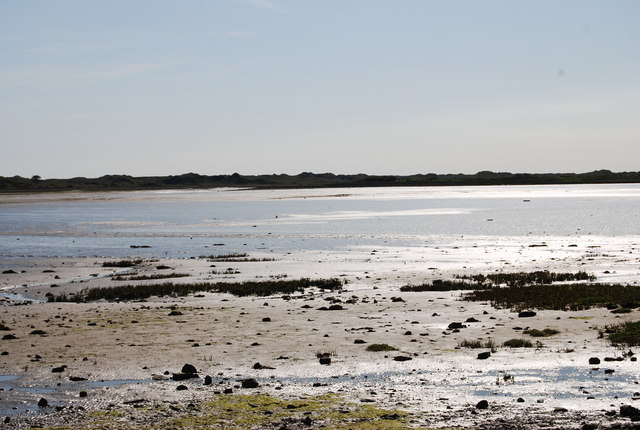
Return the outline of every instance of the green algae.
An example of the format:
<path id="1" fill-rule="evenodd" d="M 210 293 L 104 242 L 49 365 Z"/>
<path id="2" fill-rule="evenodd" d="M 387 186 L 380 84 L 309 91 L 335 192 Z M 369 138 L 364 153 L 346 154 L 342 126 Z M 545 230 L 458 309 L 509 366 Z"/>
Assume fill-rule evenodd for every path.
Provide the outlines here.
<path id="1" fill-rule="evenodd" d="M 219 394 L 193 408 L 173 409 L 173 413 L 167 414 L 165 409 L 160 407 L 131 410 L 97 411 L 86 413 L 78 423 L 64 429 L 87 429 L 91 428 L 131 430 L 135 429 L 154 430 L 184 429 L 195 430 L 203 429 L 244 430 L 263 428 L 280 428 L 280 426 L 303 426 L 310 429 L 320 428 L 339 430 L 367 430 L 386 429 L 397 430 L 417 428 L 408 424 L 409 414 L 401 410 L 384 408 L 372 402 L 361 402 L 348 401 L 336 394 L 327 394 L 294 399 L 279 398 L 266 394 L 239 395 L 235 394 Z M 57 426 L 48 430 L 58 430 Z"/>

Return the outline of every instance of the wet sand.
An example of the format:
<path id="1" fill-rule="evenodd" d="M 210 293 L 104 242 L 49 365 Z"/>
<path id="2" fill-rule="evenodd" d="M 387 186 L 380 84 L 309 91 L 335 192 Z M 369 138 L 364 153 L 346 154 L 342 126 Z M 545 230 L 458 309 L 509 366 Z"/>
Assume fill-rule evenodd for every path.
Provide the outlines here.
<path id="1" fill-rule="evenodd" d="M 547 240 L 544 247 L 530 247 L 535 238 L 517 245 L 418 250 L 384 248 L 355 250 L 348 253 L 252 254 L 255 258 L 269 257 L 269 262 L 213 262 L 202 259 L 147 260 L 134 270 L 101 267 L 105 258 L 23 260 L 9 264 L 13 273 L 0 274 L 0 286 L 5 292 L 45 301 L 47 294 L 74 293 L 84 288 L 144 282 L 158 283 L 164 280 L 127 282 L 112 280 L 113 273 L 151 274 L 176 272 L 190 275 L 171 282 L 228 281 L 338 277 L 347 282 L 342 292 L 325 292 L 314 289 L 287 297 L 243 297 L 206 293 L 177 298 L 152 298 L 143 302 L 99 303 L 22 303 L 19 296 L 5 297 L 0 308 L 0 320 L 16 338 L 0 340 L 1 393 L 2 414 L 9 417 L 6 428 L 64 425 L 74 428 L 90 427 L 96 411 L 119 409 L 129 420 L 103 422 L 105 428 L 125 428 L 147 413 L 136 407 L 141 401 L 160 410 L 170 402 L 179 409 L 155 420 L 188 413 L 186 405 L 198 406 L 228 389 L 235 394 L 262 393 L 291 400 L 337 392 L 346 401 L 404 410 L 411 415 L 407 425 L 435 428 L 515 428 L 520 421 L 524 428 L 581 428 L 585 422 L 603 427 L 632 424 L 619 413 L 621 405 L 640 405 L 638 364 L 627 356 L 621 361 L 604 361 L 605 357 L 622 358 L 625 351 L 611 347 L 598 333 L 607 325 L 637 319 L 637 312 L 617 316 L 604 308 L 576 312 L 538 311 L 534 318 L 521 318 L 509 309 L 496 309 L 488 304 L 460 301 L 460 292 L 400 293 L 399 287 L 464 274 L 547 269 L 551 271 L 588 271 L 604 282 L 637 282 L 640 271 L 635 243 L 608 242 L 594 249 L 595 237 L 573 246 L 567 242 Z M 463 340 L 493 340 L 497 350 L 485 361 L 476 358 L 484 350 L 458 347 Z M 183 381 L 165 380 L 187 363 L 194 365 L 200 377 Z M 542 343 L 532 348 L 510 348 L 501 346 L 505 339 L 525 338 Z M 521 333 L 528 328 L 552 328 L 561 332 L 549 338 L 532 338 Z M 391 344 L 397 351 L 370 352 L 365 349 L 372 344 Z M 258 388 L 242 388 L 241 381 L 252 378 L 258 382 Z M 330 365 L 321 365 L 317 355 L 325 353 L 332 359 Z M 50 405 L 40 409 L 36 402 L 44 396 Z M 465 325 L 457 331 L 448 327 L 454 321 Z M 488 400 L 488 409 L 475 408 L 481 400 Z M 591 357 L 600 357 L 601 365 L 588 364 Z M 337 303 L 343 310 L 320 310 Z M 212 385 L 202 384 L 206 375 L 212 376 Z"/>

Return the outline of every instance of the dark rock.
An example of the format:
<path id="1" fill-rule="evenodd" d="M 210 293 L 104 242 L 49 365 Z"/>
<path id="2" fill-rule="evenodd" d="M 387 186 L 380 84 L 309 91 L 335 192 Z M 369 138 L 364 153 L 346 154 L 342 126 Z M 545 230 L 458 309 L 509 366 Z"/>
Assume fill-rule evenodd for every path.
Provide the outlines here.
<path id="1" fill-rule="evenodd" d="M 463 323 L 459 322 L 453 322 L 448 325 L 448 329 L 451 330 L 457 329 L 461 329 L 466 327 Z"/>
<path id="2" fill-rule="evenodd" d="M 520 397 L 520 398 L 517 399 L 517 402 L 522 403 L 526 401 L 524 399 Z"/>
<path id="3" fill-rule="evenodd" d="M 176 388 L 177 391 L 181 391 L 188 390 L 188 387 L 184 385 L 178 385 Z"/>
<path id="4" fill-rule="evenodd" d="M 38 402 L 38 407 L 42 408 L 47 407 L 49 406 L 48 402 L 45 398 L 41 398 Z"/>
<path id="5" fill-rule="evenodd" d="M 630 405 L 622 405 L 620 408 L 620 416 L 624 417 L 635 418 L 640 418 L 640 410 Z"/>
<path id="6" fill-rule="evenodd" d="M 526 318 L 533 317 L 537 315 L 536 312 L 532 311 L 521 311 L 520 313 L 519 311 L 518 317 L 522 318 Z"/>
<path id="7" fill-rule="evenodd" d="M 394 302 L 405 302 L 405 300 L 403 298 L 399 297 L 391 297 L 391 301 Z"/>
<path id="8" fill-rule="evenodd" d="M 409 361 L 413 359 L 411 357 L 403 356 L 395 356 L 394 359 L 395 361 L 399 361 L 401 362 L 405 361 Z"/>
<path id="9" fill-rule="evenodd" d="M 411 331 L 407 331 L 403 334 L 406 336 L 411 336 L 412 334 L 412 332 Z"/>
<path id="10" fill-rule="evenodd" d="M 482 352 L 477 355 L 477 359 L 481 360 L 488 359 L 490 356 L 491 358 L 491 352 L 487 352 Z"/>
<path id="11" fill-rule="evenodd" d="M 595 430 L 599 427 L 596 425 L 592 424 L 584 423 L 581 428 L 581 430 Z"/>
<path id="12" fill-rule="evenodd" d="M 13 340 L 18 339 L 18 337 L 12 334 L 7 334 L 2 337 L 2 340 Z"/>
<path id="13" fill-rule="evenodd" d="M 6 424 L 10 423 L 11 419 L 8 415 L 7 417 L 4 418 L 3 422 Z"/>
<path id="14" fill-rule="evenodd" d="M 71 376 L 69 379 L 70 381 L 75 382 L 86 381 L 87 379 L 87 378 Z"/>
<path id="15" fill-rule="evenodd" d="M 482 400 L 475 405 L 476 409 L 488 409 L 489 406 L 488 401 L 484 400 Z"/>
<path id="16" fill-rule="evenodd" d="M 601 363 L 600 359 L 597 357 L 591 357 L 589 360 L 589 364 L 592 365 L 597 365 Z"/>
<path id="17" fill-rule="evenodd" d="M 319 363 L 322 365 L 330 365 L 331 363 L 331 359 L 332 358 L 323 356 L 319 358 Z"/>
<path id="18" fill-rule="evenodd" d="M 29 334 L 34 335 L 47 335 L 47 333 L 45 331 L 41 330 L 34 330 L 29 333 Z"/>
<path id="19" fill-rule="evenodd" d="M 181 381 L 196 378 L 200 377 L 197 374 L 193 373 L 185 373 L 179 372 L 181 373 L 173 373 L 172 378 L 175 381 Z"/>
<path id="20" fill-rule="evenodd" d="M 465 322 L 469 323 L 473 323 L 480 322 L 480 321 L 472 317 L 468 318 Z"/>
<path id="21" fill-rule="evenodd" d="M 180 316 L 184 314 L 180 311 L 175 310 L 171 311 L 168 315 L 169 316 Z"/>
<path id="22" fill-rule="evenodd" d="M 17 274 L 17 272 L 13 270 L 9 269 L 10 270 L 5 270 L 1 273 L 4 274 Z"/>
<path id="23" fill-rule="evenodd" d="M 271 322 L 271 318 L 269 317 L 264 317 L 266 318 L 262 318 L 262 322 Z"/>
<path id="24" fill-rule="evenodd" d="M 53 373 L 60 373 L 64 372 L 67 367 L 68 366 L 64 365 L 62 366 L 53 368 L 51 371 Z"/>
<path id="25" fill-rule="evenodd" d="M 88 393 L 85 391 L 80 391 L 79 393 L 79 397 L 83 398 L 87 397 Z"/>
<path id="26" fill-rule="evenodd" d="M 234 391 L 230 388 L 226 388 L 223 392 L 223 394 L 232 394 L 233 392 Z"/>
<path id="27" fill-rule="evenodd" d="M 265 366 L 258 362 L 257 362 L 252 366 L 254 370 L 269 369 L 274 369 L 273 367 Z"/>
<path id="28" fill-rule="evenodd" d="M 252 378 L 248 378 L 250 379 L 246 379 L 242 380 L 241 384 L 242 388 L 250 389 L 259 387 L 259 383 L 254 379 Z"/>
<path id="29" fill-rule="evenodd" d="M 605 369 L 604 373 L 607 374 L 612 374 L 616 371 L 613 369 Z"/>
<path id="30" fill-rule="evenodd" d="M 208 375 L 206 375 L 204 379 L 204 385 L 211 385 L 212 383 L 212 377 Z"/>
<path id="31" fill-rule="evenodd" d="M 365 344 L 366 342 L 364 340 L 360 339 L 356 339 L 355 341 L 354 339 L 354 344 Z"/>
<path id="32" fill-rule="evenodd" d="M 196 367 L 190 364 L 184 364 L 181 370 L 182 373 L 190 374 L 194 374 L 198 373 Z"/>
<path id="33" fill-rule="evenodd" d="M 312 424 L 312 419 L 308 416 L 307 415 L 302 421 L 303 424 L 307 426 L 311 426 Z"/>

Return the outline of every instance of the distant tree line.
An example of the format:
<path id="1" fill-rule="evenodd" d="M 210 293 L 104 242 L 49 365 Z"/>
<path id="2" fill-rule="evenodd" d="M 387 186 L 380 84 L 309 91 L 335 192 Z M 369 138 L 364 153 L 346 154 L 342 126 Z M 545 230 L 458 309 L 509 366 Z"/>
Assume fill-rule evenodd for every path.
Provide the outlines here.
<path id="1" fill-rule="evenodd" d="M 401 186 L 450 186 L 473 185 L 516 185 L 640 183 L 640 172 L 612 172 L 608 170 L 599 170 L 585 173 L 551 173 L 537 174 L 482 171 L 475 174 L 418 174 L 405 176 L 387 175 L 382 176 L 361 174 L 349 175 L 326 173 L 319 174 L 304 172 L 297 175 L 278 174 L 264 175 L 241 175 L 237 173 L 229 175 L 214 175 L 210 176 L 193 173 L 171 176 L 134 177 L 127 175 L 108 175 L 97 178 L 78 177 L 66 179 L 43 179 L 36 174 L 31 178 L 24 178 L 19 176 L 7 177 L 0 176 L 0 192 L 36 192 L 80 190 L 85 191 L 105 191 L 234 187 L 267 189 L 290 188 L 372 187 Z"/>

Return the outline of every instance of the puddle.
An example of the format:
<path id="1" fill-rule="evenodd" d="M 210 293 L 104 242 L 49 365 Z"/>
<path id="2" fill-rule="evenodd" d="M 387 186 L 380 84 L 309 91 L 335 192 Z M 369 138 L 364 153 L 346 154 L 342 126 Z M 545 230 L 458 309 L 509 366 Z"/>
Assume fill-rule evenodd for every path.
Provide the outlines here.
<path id="1" fill-rule="evenodd" d="M 50 408 L 39 408 L 37 404 L 40 398 L 46 398 L 50 407 L 63 406 L 67 405 L 73 400 L 78 399 L 79 392 L 126 385 L 151 383 L 156 382 L 150 379 L 140 380 L 127 379 L 121 380 L 111 380 L 68 382 L 52 385 L 36 385 L 26 386 L 20 385 L 20 378 L 16 375 L 0 375 L 0 416 L 10 416 L 28 412 L 33 413 L 46 413 Z"/>

